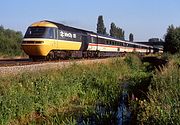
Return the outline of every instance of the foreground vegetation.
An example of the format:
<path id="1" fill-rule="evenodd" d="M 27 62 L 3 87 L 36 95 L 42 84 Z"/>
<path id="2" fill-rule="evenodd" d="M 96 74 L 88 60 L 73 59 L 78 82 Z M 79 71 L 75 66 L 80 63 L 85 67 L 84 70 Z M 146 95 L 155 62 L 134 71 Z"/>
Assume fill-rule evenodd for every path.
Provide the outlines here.
<path id="1" fill-rule="evenodd" d="M 166 56 L 162 57 L 169 60 L 169 62 L 163 69 L 162 67 L 160 71 L 157 70 L 153 76 L 151 83 L 149 87 L 149 91 L 147 94 L 147 99 L 143 100 L 140 100 L 136 99 L 136 103 L 134 103 L 134 105 L 138 103 L 138 108 L 136 107 L 137 118 L 138 124 L 145 124 L 164 125 L 175 124 L 175 125 L 179 124 L 180 118 L 180 92 L 179 94 L 180 86 L 180 71 L 179 67 L 180 61 L 179 55 L 173 56 L 166 55 Z"/>
<path id="2" fill-rule="evenodd" d="M 121 59 L 115 59 L 111 60 L 106 64 L 80 65 L 75 64 L 65 69 L 34 73 L 25 73 L 21 75 L 11 78 L 5 78 L 7 77 L 0 78 L 0 106 L 1 104 L 0 113 L 0 123 L 3 124 L 69 124 L 75 124 L 80 116 L 88 116 L 94 113 L 97 105 L 109 106 L 118 99 L 120 94 L 122 91 L 122 85 L 128 78 L 143 74 L 143 68 L 140 66 L 142 65 L 138 57 L 134 56 L 128 56 L 125 61 Z"/>
<path id="3" fill-rule="evenodd" d="M 116 106 L 120 95 L 124 91 L 124 84 L 128 84 L 129 99 L 132 115 L 135 114 L 136 117 L 132 116 L 132 123 L 136 122 L 138 124 L 179 124 L 180 116 L 180 102 L 179 100 L 180 96 L 179 92 L 180 88 L 180 82 L 179 78 L 180 70 L 179 68 L 180 60 L 179 56 L 171 56 L 167 55 L 161 58 L 167 59 L 169 63 L 164 67 L 152 72 L 146 69 L 151 69 L 149 63 L 142 63 L 138 57 L 134 55 L 127 55 L 124 60 L 120 59 L 112 59 L 104 64 L 99 63 L 87 65 L 80 65 L 74 64 L 67 68 L 59 70 L 51 70 L 35 73 L 25 73 L 11 78 L 3 77 L 0 78 L 0 106 L 1 104 L 0 113 L 0 124 L 76 124 L 80 122 L 84 124 L 89 124 L 90 116 L 95 116 L 95 120 L 99 124 L 111 124 L 113 119 L 115 118 L 116 112 L 112 114 L 111 110 L 104 114 L 97 113 L 97 106 L 109 107 Z M 106 122 L 98 122 L 103 120 Z M 130 96 L 134 94 L 135 96 Z"/>
<path id="4" fill-rule="evenodd" d="M 4 27 L 2 26 L 0 26 L 0 57 L 13 56 L 19 56 L 23 54 L 23 53 L 20 47 L 20 42 L 21 44 L 22 40 L 23 37 L 21 32 L 17 32 L 13 30 L 8 29 L 4 29 Z"/>

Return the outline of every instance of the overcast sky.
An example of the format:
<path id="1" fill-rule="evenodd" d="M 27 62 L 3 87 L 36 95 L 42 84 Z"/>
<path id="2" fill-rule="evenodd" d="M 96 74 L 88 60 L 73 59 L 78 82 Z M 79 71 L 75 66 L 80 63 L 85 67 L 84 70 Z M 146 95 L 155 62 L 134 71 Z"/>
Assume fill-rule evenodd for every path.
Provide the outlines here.
<path id="1" fill-rule="evenodd" d="M 172 24 L 176 26 L 180 26 L 180 0 L 1 0 L 0 7 L 0 25 L 2 25 L 6 28 L 8 28 L 20 31 L 25 32 L 28 26 L 35 22 L 43 20 L 49 20 L 62 23 L 67 25 L 85 29 L 90 30 L 96 32 L 97 17 L 102 14 L 104 18 L 104 22 L 108 32 L 111 22 L 113 22 L 118 26 L 124 29 L 125 33 L 126 39 L 128 39 L 129 33 L 133 33 L 135 41 L 146 41 L 150 38 L 154 37 L 163 38 L 165 33 L 168 26 Z"/>

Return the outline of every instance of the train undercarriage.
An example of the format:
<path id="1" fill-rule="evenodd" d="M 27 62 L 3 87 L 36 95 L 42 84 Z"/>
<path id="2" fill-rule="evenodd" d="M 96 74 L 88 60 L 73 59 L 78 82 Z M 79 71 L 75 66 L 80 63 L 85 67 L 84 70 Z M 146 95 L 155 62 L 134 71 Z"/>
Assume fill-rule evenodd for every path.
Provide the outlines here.
<path id="1" fill-rule="evenodd" d="M 45 60 L 59 60 L 70 59 L 85 58 L 98 58 L 113 57 L 118 57 L 123 56 L 127 53 L 125 52 L 112 52 L 96 51 L 65 51 L 53 50 L 52 52 L 51 50 L 47 56 L 30 56 L 28 57 L 34 61 Z"/>

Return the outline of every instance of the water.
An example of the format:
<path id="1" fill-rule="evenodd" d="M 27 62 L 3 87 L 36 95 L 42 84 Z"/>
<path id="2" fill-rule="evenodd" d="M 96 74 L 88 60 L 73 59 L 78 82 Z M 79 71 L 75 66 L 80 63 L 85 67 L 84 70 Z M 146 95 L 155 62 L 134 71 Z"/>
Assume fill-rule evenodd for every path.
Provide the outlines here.
<path id="1" fill-rule="evenodd" d="M 129 110 L 128 97 L 128 92 L 126 91 L 128 84 L 124 84 L 123 87 L 124 90 L 121 95 L 119 99 L 117 107 L 106 107 L 102 105 L 98 105 L 96 108 L 96 112 L 90 116 L 84 117 L 82 116 L 78 121 L 78 125 L 110 125 L 130 125 L 131 123 L 131 111 Z"/>
<path id="2" fill-rule="evenodd" d="M 117 119 L 117 125 L 130 125 L 131 119 L 131 113 L 128 106 L 128 93 L 127 92 L 123 92 L 120 98 L 120 102 L 118 107 L 117 116 L 116 115 Z"/>

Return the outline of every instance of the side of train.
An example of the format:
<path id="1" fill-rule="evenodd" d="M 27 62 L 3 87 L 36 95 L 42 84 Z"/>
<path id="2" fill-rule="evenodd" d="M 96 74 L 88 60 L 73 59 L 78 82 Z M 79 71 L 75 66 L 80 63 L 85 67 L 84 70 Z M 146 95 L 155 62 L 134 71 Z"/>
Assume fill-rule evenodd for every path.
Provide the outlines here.
<path id="1" fill-rule="evenodd" d="M 124 53 L 134 52 L 143 53 L 147 53 L 160 52 L 159 48 L 154 48 L 151 46 L 135 43 L 117 39 L 107 36 L 100 35 L 93 32 L 75 28 L 67 26 L 57 23 L 49 21 L 41 21 L 39 22 L 33 23 L 27 30 L 22 43 L 22 48 L 29 57 L 33 59 L 43 58 L 52 59 L 56 59 L 70 57 L 102 57 L 117 56 L 121 56 L 123 52 Z"/>

